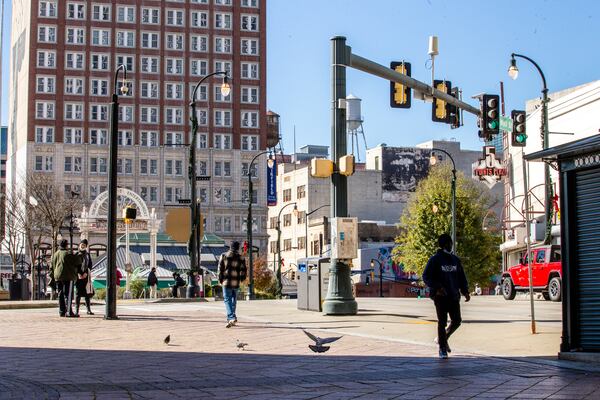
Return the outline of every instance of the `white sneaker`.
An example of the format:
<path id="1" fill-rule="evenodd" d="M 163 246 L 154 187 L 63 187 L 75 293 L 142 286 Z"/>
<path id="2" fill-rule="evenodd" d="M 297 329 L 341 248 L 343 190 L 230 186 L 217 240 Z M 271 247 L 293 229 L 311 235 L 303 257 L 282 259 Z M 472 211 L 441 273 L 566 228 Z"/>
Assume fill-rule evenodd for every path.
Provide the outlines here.
<path id="1" fill-rule="evenodd" d="M 235 325 L 234 321 L 233 320 L 229 320 L 226 325 L 226 328 L 229 328 Z"/>
<path id="2" fill-rule="evenodd" d="M 450 347 L 448 343 L 447 344 L 446 349 L 448 353 L 451 353 L 452 352 Z M 438 337 L 435 337 L 434 342 L 437 344 L 439 344 L 439 340 Z"/>

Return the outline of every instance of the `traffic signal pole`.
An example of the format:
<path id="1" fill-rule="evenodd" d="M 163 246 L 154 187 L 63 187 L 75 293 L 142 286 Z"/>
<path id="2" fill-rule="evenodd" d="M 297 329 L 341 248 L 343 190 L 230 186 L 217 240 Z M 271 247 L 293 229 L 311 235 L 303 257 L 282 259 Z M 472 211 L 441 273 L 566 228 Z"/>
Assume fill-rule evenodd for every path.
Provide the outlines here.
<path id="1" fill-rule="evenodd" d="M 332 43 L 332 125 L 331 138 L 332 158 L 335 162 L 347 154 L 346 129 L 346 111 L 344 103 L 346 98 L 346 67 L 349 63 L 350 48 L 346 45 L 346 37 L 337 36 L 331 39 Z M 350 260 L 336 259 L 332 258 L 329 270 L 329 283 L 326 298 L 323 303 L 323 313 L 329 315 L 356 315 L 358 308 L 357 303 L 352 293 L 351 273 L 349 264 Z M 347 177 L 339 173 L 333 173 L 331 177 L 332 183 L 331 187 L 330 200 L 331 218 L 348 217 L 347 196 Z"/>
<path id="2" fill-rule="evenodd" d="M 420 93 L 430 95 L 451 105 L 480 117 L 481 110 L 449 94 L 394 70 L 352 53 L 351 47 L 346 45 L 346 38 L 341 36 L 331 38 L 332 50 L 332 131 L 331 136 L 332 158 L 335 162 L 347 154 L 346 131 L 346 110 L 345 106 L 346 92 L 346 68 L 350 67 L 411 88 Z M 335 259 L 331 259 L 329 284 L 326 298 L 323 304 L 323 313 L 330 315 L 353 315 L 357 313 L 357 304 L 352 293 L 349 260 Z M 347 177 L 335 172 L 331 177 L 332 181 L 331 190 L 331 218 L 347 217 L 348 210 L 347 203 Z"/>

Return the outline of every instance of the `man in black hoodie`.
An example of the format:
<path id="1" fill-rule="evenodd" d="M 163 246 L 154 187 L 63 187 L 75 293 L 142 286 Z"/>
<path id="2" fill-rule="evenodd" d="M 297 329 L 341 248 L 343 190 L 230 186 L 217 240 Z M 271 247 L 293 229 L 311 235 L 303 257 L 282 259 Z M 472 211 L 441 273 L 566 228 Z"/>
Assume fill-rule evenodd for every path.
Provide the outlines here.
<path id="1" fill-rule="evenodd" d="M 465 297 L 465 301 L 468 302 L 470 298 L 466 276 L 459 258 L 452 254 L 452 238 L 447 234 L 442 234 L 438 239 L 439 248 L 436 254 L 430 258 L 423 274 L 423 280 L 430 290 L 430 296 L 433 300 L 435 305 L 438 321 L 438 334 L 439 354 L 440 358 L 444 359 L 448 358 L 448 352 L 451 352 L 447 341 L 451 334 L 460 326 L 461 322 L 460 302 L 461 292 Z M 448 315 L 450 315 L 451 322 L 447 329 Z"/>

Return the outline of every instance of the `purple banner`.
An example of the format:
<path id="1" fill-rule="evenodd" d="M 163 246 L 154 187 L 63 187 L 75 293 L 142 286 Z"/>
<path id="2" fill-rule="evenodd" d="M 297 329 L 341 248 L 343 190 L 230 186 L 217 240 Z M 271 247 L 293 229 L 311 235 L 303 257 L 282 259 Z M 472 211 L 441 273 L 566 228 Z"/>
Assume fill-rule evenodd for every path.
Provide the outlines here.
<path id="1" fill-rule="evenodd" d="M 276 160 L 273 160 L 272 166 L 267 165 L 267 206 L 277 206 L 277 172 L 276 174 L 277 169 L 277 165 Z"/>

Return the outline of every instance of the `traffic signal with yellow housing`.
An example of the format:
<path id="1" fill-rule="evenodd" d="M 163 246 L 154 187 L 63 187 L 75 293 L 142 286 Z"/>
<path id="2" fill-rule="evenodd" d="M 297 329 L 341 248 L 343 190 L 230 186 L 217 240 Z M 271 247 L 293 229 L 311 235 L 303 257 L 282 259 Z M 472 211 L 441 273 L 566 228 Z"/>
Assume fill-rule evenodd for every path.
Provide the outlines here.
<path id="1" fill-rule="evenodd" d="M 526 129 L 526 111 L 514 110 L 511 112 L 511 116 L 513 124 L 513 129 L 511 133 L 511 142 L 512 146 L 519 147 L 525 147 L 527 138 Z"/>
<path id="2" fill-rule="evenodd" d="M 411 108 L 411 98 L 412 92 L 411 88 L 405 85 L 396 82 L 390 81 L 390 106 L 393 108 Z M 411 77 L 411 64 L 406 62 L 391 62 L 390 67 L 392 69 L 399 73 Z"/>
<path id="3" fill-rule="evenodd" d="M 445 101 L 434 97 L 432 105 L 432 121 L 436 122 L 451 123 L 450 112 L 449 104 Z M 443 80 L 434 80 L 434 88 L 445 93 L 450 94 L 451 92 L 451 82 Z"/>
<path id="4" fill-rule="evenodd" d="M 122 211 L 122 216 L 126 221 L 126 222 L 130 220 L 135 220 L 137 215 L 137 209 L 131 206 L 126 206 Z"/>
<path id="5" fill-rule="evenodd" d="M 325 178 L 329 177 L 333 174 L 334 168 L 333 160 L 325 159 L 313 158 L 311 161 L 311 176 L 321 178 Z"/>
<path id="6" fill-rule="evenodd" d="M 354 155 L 346 155 L 344 156 L 340 157 L 338 167 L 340 175 L 349 176 L 353 175 L 354 171 Z"/>

